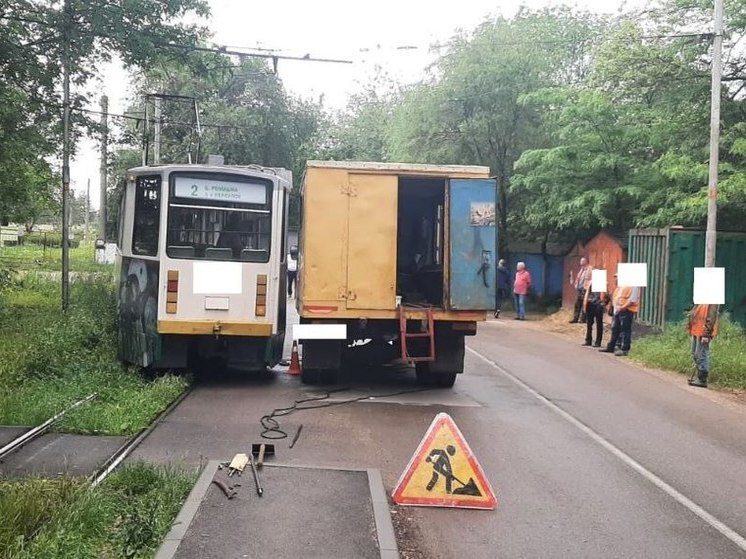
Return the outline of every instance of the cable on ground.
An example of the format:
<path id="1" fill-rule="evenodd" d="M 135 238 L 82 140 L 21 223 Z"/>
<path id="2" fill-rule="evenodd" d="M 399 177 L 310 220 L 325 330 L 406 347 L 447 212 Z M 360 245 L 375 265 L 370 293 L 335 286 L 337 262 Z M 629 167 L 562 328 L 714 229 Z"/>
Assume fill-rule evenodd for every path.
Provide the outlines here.
<path id="1" fill-rule="evenodd" d="M 421 392 L 432 390 L 432 388 L 421 388 L 381 394 L 368 394 L 345 400 L 333 401 L 325 401 L 336 393 L 351 390 L 350 386 L 327 391 L 319 395 L 315 395 L 295 400 L 292 405 L 282 408 L 276 408 L 270 413 L 263 416 L 260 420 L 262 428 L 261 437 L 270 440 L 280 440 L 288 437 L 288 433 L 282 430 L 277 418 L 286 416 L 299 411 L 319 409 L 348 404 L 368 400 Z"/>

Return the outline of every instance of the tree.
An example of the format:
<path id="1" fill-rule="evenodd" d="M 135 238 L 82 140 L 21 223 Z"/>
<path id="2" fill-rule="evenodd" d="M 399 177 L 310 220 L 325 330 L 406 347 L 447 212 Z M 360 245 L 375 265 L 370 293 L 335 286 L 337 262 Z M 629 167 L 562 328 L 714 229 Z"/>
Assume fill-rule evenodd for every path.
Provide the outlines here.
<path id="1" fill-rule="evenodd" d="M 606 226 L 620 231 L 637 226 L 662 227 L 672 225 L 702 226 L 706 220 L 707 158 L 710 77 L 708 67 L 701 62 L 707 51 L 708 39 L 704 37 L 646 39 L 651 33 L 640 24 L 627 22 L 621 24 L 595 51 L 593 68 L 586 81 L 578 86 L 543 91 L 523 99 L 543 114 L 542 125 L 552 137 L 549 147 L 525 151 L 517 162 L 513 186 L 514 195 L 522 200 L 523 213 L 514 216 L 515 221 L 535 230 L 555 233 L 596 230 Z M 723 137 L 721 227 L 738 227 L 744 213 L 744 168 L 742 150 L 744 104 L 723 89 Z"/>
<path id="2" fill-rule="evenodd" d="M 547 139 L 535 107 L 521 102 L 524 96 L 542 88 L 581 81 L 587 72 L 587 42 L 603 29 L 603 21 L 587 14 L 577 14 L 564 8 L 536 12 L 522 11 L 512 20 L 500 18 L 482 24 L 471 36 L 462 34 L 453 39 L 449 51 L 436 61 L 433 74 L 428 81 L 406 91 L 402 103 L 396 108 L 390 133 L 390 150 L 393 158 L 410 161 L 488 165 L 497 178 L 500 194 L 499 213 L 500 253 L 506 249 L 510 201 L 510 185 L 514 163 L 524 150 L 544 145 Z"/>
<path id="3" fill-rule="evenodd" d="M 204 16 L 209 14 L 204 0 L 132 0 L 125 3 L 112 3 L 106 0 L 71 0 L 69 13 L 63 13 L 58 2 L 34 2 L 30 0 L 0 0 L 0 219 L 10 219 L 12 215 L 29 209 L 26 191 L 39 181 L 28 177 L 51 176 L 49 157 L 57 153 L 60 143 L 61 127 L 60 123 L 61 103 L 59 87 L 63 53 L 67 47 L 71 62 L 71 78 L 75 92 L 72 98 L 74 139 L 83 132 L 81 125 L 96 131 L 96 125 L 81 110 L 87 99 L 83 86 L 96 75 L 97 69 L 115 53 L 129 66 L 133 67 L 163 56 L 178 56 L 184 49 L 166 46 L 172 44 L 194 45 L 205 32 L 197 26 L 183 21 L 186 16 Z M 40 203 L 38 187 L 28 198 Z M 45 203 L 52 199 L 46 191 Z M 69 45 L 61 39 L 69 36 Z"/>

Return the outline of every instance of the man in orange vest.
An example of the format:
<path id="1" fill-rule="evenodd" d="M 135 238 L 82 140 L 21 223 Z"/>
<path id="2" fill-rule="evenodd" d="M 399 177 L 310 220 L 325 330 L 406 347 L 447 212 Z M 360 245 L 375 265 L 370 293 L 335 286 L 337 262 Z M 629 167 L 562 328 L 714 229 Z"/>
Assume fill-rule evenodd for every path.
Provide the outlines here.
<path id="1" fill-rule="evenodd" d="M 707 304 L 698 304 L 693 307 L 690 313 L 687 331 L 692 337 L 692 356 L 697 372 L 689 379 L 688 384 L 692 386 L 706 388 L 709 374 L 709 360 L 710 342 L 717 335 L 718 327 L 718 321 L 719 305 Z"/>
<path id="2" fill-rule="evenodd" d="M 640 287 L 621 287 L 617 286 L 614 291 L 611 299 L 613 312 L 612 333 L 607 347 L 598 351 L 609 353 L 613 353 L 618 356 L 626 356 L 630 350 L 631 344 L 631 331 L 635 314 L 639 311 Z M 621 341 L 621 349 L 616 349 L 617 342 Z"/>

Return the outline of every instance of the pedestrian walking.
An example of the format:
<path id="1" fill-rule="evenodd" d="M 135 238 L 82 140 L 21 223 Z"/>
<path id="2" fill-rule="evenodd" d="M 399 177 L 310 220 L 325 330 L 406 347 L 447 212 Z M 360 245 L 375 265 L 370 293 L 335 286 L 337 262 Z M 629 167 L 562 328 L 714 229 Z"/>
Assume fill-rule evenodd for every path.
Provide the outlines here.
<path id="1" fill-rule="evenodd" d="M 687 329 L 692 338 L 692 356 L 695 367 L 695 372 L 687 383 L 692 386 L 706 388 L 708 381 L 710 362 L 710 344 L 718 332 L 719 312 L 719 305 L 705 304 L 694 305 L 690 313 Z"/>
<path id="2" fill-rule="evenodd" d="M 586 319 L 586 331 L 585 342 L 581 345 L 586 346 L 591 346 L 600 348 L 603 336 L 603 326 L 604 316 L 608 302 L 608 294 L 604 292 L 592 292 L 590 284 L 587 289 L 584 304 L 584 311 Z M 596 333 L 595 340 L 592 345 L 592 336 L 594 322 L 596 326 Z"/>
<path id="3" fill-rule="evenodd" d="M 513 290 L 516 313 L 515 320 L 525 320 L 525 301 L 531 285 L 531 276 L 529 272 L 525 267 L 525 262 L 518 262 L 516 268 Z"/>
<path id="4" fill-rule="evenodd" d="M 495 318 L 499 318 L 503 301 L 508 297 L 510 277 L 509 276 L 509 272 L 504 259 L 500 259 L 497 268 L 497 280 L 496 305 Z"/>
<path id="5" fill-rule="evenodd" d="M 286 258 L 287 270 L 287 292 L 289 298 L 293 298 L 297 279 L 297 261 L 298 251 L 297 247 L 291 247 L 289 253 Z"/>
<path id="6" fill-rule="evenodd" d="M 581 316 L 585 299 L 586 291 L 591 282 L 592 268 L 588 263 L 586 257 L 581 257 L 578 270 L 576 274 L 570 273 L 570 284 L 574 287 L 576 295 L 573 317 L 569 322 L 572 323 L 577 323 L 584 320 Z"/>
<path id="7" fill-rule="evenodd" d="M 608 353 L 613 353 L 618 356 L 626 356 L 631 348 L 631 336 L 632 324 L 635 316 L 639 309 L 639 305 L 640 291 L 639 287 L 621 287 L 617 286 L 614 291 L 611 300 L 611 310 L 613 314 L 612 330 L 611 337 L 606 348 L 599 350 Z M 621 348 L 616 350 L 617 342 L 621 341 Z"/>

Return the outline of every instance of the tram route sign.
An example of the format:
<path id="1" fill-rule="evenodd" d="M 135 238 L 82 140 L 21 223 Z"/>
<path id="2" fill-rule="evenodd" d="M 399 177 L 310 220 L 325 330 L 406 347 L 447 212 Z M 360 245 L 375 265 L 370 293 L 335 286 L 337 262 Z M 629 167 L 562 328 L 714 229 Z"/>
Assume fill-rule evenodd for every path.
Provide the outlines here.
<path id="1" fill-rule="evenodd" d="M 434 419 L 397 484 L 392 495 L 393 500 L 397 505 L 429 506 L 494 510 L 497 506 L 497 500 L 493 490 L 474 454 L 451 417 L 445 413 L 439 413 Z"/>
<path id="2" fill-rule="evenodd" d="M 175 180 L 175 193 L 176 197 L 204 200 L 258 204 L 267 204 L 267 189 L 266 185 L 258 183 L 218 180 L 191 177 L 177 176 Z"/>

